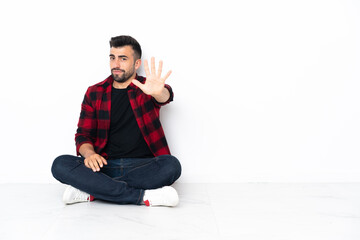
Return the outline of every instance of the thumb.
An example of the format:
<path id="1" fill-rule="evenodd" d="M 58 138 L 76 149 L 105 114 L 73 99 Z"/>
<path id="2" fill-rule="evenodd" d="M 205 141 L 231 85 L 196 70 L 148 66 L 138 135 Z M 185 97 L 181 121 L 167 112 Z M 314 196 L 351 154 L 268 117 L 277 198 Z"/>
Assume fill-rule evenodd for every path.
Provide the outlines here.
<path id="1" fill-rule="evenodd" d="M 133 84 L 141 89 L 142 89 L 142 88 L 144 84 L 143 84 L 137 80 L 135 79 L 133 79 L 132 82 Z"/>

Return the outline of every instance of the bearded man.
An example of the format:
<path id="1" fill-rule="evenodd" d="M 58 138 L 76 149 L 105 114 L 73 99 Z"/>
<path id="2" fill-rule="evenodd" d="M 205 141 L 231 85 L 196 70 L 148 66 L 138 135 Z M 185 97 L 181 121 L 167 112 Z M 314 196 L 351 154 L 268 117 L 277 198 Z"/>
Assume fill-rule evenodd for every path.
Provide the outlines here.
<path id="1" fill-rule="evenodd" d="M 172 72 L 170 71 L 162 77 L 162 64 L 160 60 L 157 71 L 155 65 L 155 59 L 151 57 L 151 68 L 144 60 L 144 68 L 146 77 L 138 76 L 136 72 L 141 67 L 141 46 L 135 39 L 129 36 L 117 36 L 110 39 L 110 63 L 111 75 L 103 81 L 87 88 L 81 107 L 81 112 L 75 137 L 77 156 L 67 155 L 61 155 L 54 160 L 51 171 L 54 177 L 59 181 L 68 185 L 63 195 L 63 200 L 65 204 L 93 201 L 95 198 L 120 204 L 133 204 L 151 206 L 177 206 L 179 199 L 176 191 L 171 185 L 181 176 L 181 165 L 177 158 L 171 155 L 159 117 L 159 109 L 173 100 L 173 92 L 171 87 L 164 83 Z"/>

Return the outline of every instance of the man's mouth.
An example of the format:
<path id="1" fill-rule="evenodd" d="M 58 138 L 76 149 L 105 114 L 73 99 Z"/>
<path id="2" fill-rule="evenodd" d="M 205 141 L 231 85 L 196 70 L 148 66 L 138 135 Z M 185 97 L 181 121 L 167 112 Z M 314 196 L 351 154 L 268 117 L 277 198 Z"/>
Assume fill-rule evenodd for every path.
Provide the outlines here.
<path id="1" fill-rule="evenodd" d="M 112 69 L 112 73 L 115 74 L 120 74 L 126 72 L 124 70 L 120 69 Z"/>

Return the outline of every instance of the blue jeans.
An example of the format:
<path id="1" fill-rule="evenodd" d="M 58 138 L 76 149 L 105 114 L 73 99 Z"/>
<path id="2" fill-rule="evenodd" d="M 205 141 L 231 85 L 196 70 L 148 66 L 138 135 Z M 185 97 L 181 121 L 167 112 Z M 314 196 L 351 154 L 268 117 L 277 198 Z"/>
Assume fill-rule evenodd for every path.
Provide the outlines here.
<path id="1" fill-rule="evenodd" d="M 63 155 L 56 158 L 53 163 L 51 170 L 54 177 L 62 183 L 70 185 L 87 193 L 98 199 L 109 201 L 121 204 L 141 204 L 143 200 L 144 190 L 149 189 L 154 189 L 173 184 L 181 176 L 181 165 L 177 158 L 171 155 L 163 155 L 152 158 L 124 158 L 112 160 L 107 160 L 108 164 L 103 166 L 99 172 L 94 172 L 89 168 L 84 165 L 84 158 L 70 155 Z"/>

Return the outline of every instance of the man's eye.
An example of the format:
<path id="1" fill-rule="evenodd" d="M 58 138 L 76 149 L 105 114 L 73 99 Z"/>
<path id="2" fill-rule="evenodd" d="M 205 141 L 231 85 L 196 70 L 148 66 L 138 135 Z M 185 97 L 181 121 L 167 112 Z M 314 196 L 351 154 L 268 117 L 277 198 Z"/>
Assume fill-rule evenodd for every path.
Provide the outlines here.
<path id="1" fill-rule="evenodd" d="M 122 61 L 126 61 L 128 59 L 126 58 L 122 58 Z"/>

